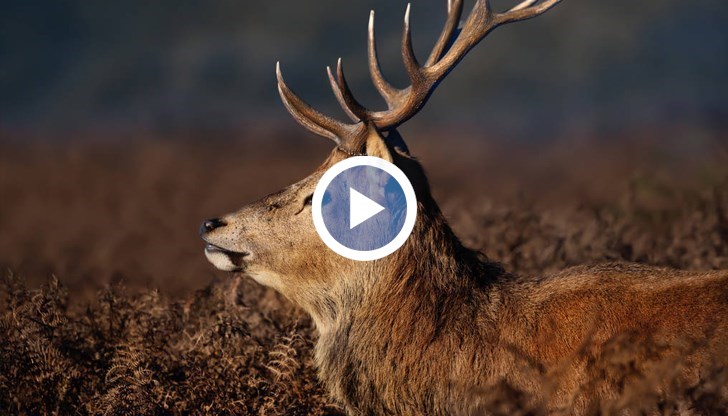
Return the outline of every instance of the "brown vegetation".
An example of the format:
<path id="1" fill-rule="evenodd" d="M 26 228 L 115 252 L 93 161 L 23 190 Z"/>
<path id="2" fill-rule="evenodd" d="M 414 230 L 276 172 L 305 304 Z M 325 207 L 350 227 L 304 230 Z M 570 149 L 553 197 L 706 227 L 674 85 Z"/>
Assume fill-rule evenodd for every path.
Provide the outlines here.
<path id="1" fill-rule="evenodd" d="M 0 409 L 10 414 L 165 414 L 194 413 L 283 414 L 336 413 L 315 377 L 311 350 L 314 334 L 309 318 L 278 295 L 245 279 L 212 279 L 196 235 L 198 220 L 269 192 L 303 175 L 321 155 L 314 144 L 301 146 L 312 151 L 288 160 L 240 145 L 224 151 L 202 151 L 195 146 L 155 142 L 123 151 L 75 147 L 41 150 L 9 150 L 1 156 L 0 262 L 15 271 L 9 271 L 0 289 Z M 444 163 L 448 156 L 431 147 L 423 156 L 431 170 L 436 193 L 456 230 L 466 243 L 503 262 L 509 270 L 528 275 L 576 264 L 608 260 L 627 260 L 699 270 L 728 269 L 728 192 L 724 167 L 699 166 L 698 173 L 685 161 L 678 175 L 663 177 L 643 173 L 661 171 L 648 164 L 632 163 L 632 169 L 602 170 L 590 163 L 591 188 L 604 190 L 585 197 L 577 182 L 560 181 L 560 204 L 552 204 L 540 181 L 524 182 L 525 193 L 543 203 L 505 196 L 512 190 L 500 188 L 499 179 L 513 174 L 501 169 L 523 162 L 481 149 L 477 164 L 464 155 L 461 166 Z M 648 378 L 596 410 L 610 415 L 624 408 L 672 413 L 678 397 L 689 402 L 699 414 L 725 413 L 727 405 L 717 400 L 717 391 L 728 382 L 725 369 L 716 368 L 698 385 L 675 385 L 670 391 L 654 392 Z M 542 414 L 521 391 L 505 384 L 494 391 L 476 391 L 472 394 L 488 397 L 489 410 L 503 414 Z M 632 361 L 632 344 L 627 336 L 614 340 L 599 367 L 641 378 Z M 636 149 L 623 158 L 622 151 L 598 153 L 615 166 L 643 160 L 646 153 Z M 475 183 L 452 182 L 460 170 L 476 170 Z M 67 288 L 54 277 L 37 289 L 37 282 L 49 272 L 56 273 Z M 688 176 L 699 179 L 687 186 L 673 185 Z M 677 366 L 675 362 L 664 362 L 666 374 Z M 559 166 L 559 157 L 552 155 L 553 166 Z M 570 172 L 574 179 L 587 172 Z"/>

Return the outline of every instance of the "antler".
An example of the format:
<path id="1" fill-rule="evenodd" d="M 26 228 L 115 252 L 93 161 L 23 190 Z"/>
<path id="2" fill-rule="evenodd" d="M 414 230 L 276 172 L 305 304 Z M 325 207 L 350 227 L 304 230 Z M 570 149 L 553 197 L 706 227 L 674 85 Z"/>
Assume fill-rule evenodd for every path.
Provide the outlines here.
<path id="1" fill-rule="evenodd" d="M 377 54 L 374 29 L 374 11 L 370 13 L 368 43 L 369 68 L 374 85 L 387 104 L 387 111 L 369 111 L 355 99 L 346 80 L 341 59 L 337 62 L 336 75 L 327 67 L 328 74 L 332 89 L 338 101 L 354 124 L 348 124 L 335 120 L 313 109 L 291 91 L 284 82 L 278 64 L 277 71 L 279 93 L 287 109 L 299 123 L 314 133 L 333 140 L 340 148 L 347 149 L 349 144 L 364 131 L 368 123 L 382 131 L 394 129 L 412 117 L 423 107 L 438 85 L 469 51 L 498 26 L 536 17 L 558 4 L 561 0 L 525 0 L 507 11 L 500 13 L 492 11 L 489 0 L 477 0 L 470 14 L 460 30 L 459 26 L 463 8 L 463 0 L 448 0 L 448 16 L 442 32 L 424 65 L 420 65 L 413 51 L 409 20 L 411 7 L 409 3 L 405 12 L 402 44 L 402 57 L 411 84 L 403 89 L 395 88 L 384 79 Z"/>

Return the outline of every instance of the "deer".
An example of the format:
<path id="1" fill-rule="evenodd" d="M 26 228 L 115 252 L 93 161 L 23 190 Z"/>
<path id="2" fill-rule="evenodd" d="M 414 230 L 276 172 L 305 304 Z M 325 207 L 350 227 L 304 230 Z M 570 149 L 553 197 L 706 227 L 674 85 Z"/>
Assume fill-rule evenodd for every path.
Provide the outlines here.
<path id="1" fill-rule="evenodd" d="M 405 14 L 401 53 L 410 84 L 405 89 L 395 88 L 383 78 L 376 47 L 373 10 L 370 15 L 368 33 L 368 65 L 374 85 L 388 106 L 384 111 L 369 110 L 353 97 L 340 58 L 335 70 L 326 69 L 335 96 L 351 122 L 342 122 L 312 108 L 289 88 L 282 76 L 280 61 L 276 65 L 277 89 L 287 111 L 308 131 L 333 141 L 335 147 L 321 165 L 306 178 L 227 215 L 203 221 L 200 231 L 207 259 L 220 270 L 247 275 L 260 284 L 276 290 L 310 315 L 318 333 L 314 354 L 319 378 L 333 400 L 351 415 L 386 414 L 392 415 L 481 414 L 494 404 L 491 393 L 507 386 L 526 395 L 528 405 L 571 414 L 595 414 L 605 400 L 622 395 L 638 377 L 598 367 L 599 359 L 626 333 L 630 368 L 647 374 L 658 359 L 674 359 L 674 372 L 652 380 L 656 388 L 677 377 L 697 384 L 707 368 L 725 368 L 728 361 L 728 271 L 689 271 L 620 262 L 575 266 L 554 274 L 532 277 L 514 276 L 482 253 L 465 247 L 451 229 L 433 197 L 422 165 L 411 153 L 397 129 L 421 110 L 439 84 L 480 41 L 499 26 L 534 18 L 554 8 L 561 0 L 526 0 L 503 12 L 494 11 L 488 0 L 476 0 L 469 15 L 462 22 L 463 0 L 448 0 L 445 25 L 427 60 L 421 64 L 413 50 L 408 5 Z M 417 198 L 417 223 L 404 245 L 389 256 L 373 261 L 354 261 L 336 254 L 319 239 L 312 222 L 311 205 L 315 186 L 326 170 L 344 159 L 363 155 L 381 158 L 401 168 L 413 185 Z"/>

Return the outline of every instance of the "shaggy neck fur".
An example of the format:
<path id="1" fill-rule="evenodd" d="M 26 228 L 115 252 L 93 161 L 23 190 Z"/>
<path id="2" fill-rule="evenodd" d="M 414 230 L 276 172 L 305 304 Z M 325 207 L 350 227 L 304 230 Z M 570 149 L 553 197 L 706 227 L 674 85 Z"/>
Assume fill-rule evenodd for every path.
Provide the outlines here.
<path id="1" fill-rule="evenodd" d="M 448 397 L 435 397 L 436 392 L 448 392 L 451 388 L 434 384 L 448 382 L 457 371 L 446 366 L 430 366 L 426 364 L 451 358 L 442 356 L 453 349 L 453 344 L 463 344 L 482 337 L 482 324 L 476 325 L 475 320 L 494 319 L 495 312 L 487 309 L 496 305 L 497 293 L 491 289 L 492 283 L 506 275 L 500 266 L 487 261 L 484 255 L 463 247 L 446 222 L 429 193 L 421 197 L 417 224 L 407 243 L 395 253 L 383 260 L 367 263 L 344 278 L 333 301 L 337 306 L 332 325 L 320 329 L 320 338 L 315 350 L 321 378 L 332 393 L 351 413 L 404 414 L 437 412 L 439 404 L 449 402 Z M 421 391 L 431 391 L 433 395 L 422 402 Z M 433 374 L 435 368 L 450 374 Z"/>

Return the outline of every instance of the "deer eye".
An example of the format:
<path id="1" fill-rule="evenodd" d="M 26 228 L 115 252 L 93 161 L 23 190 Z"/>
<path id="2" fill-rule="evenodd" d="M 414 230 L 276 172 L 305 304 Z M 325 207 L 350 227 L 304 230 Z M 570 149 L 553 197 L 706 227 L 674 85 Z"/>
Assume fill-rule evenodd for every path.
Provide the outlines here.
<path id="1" fill-rule="evenodd" d="M 322 206 L 329 204 L 332 200 L 330 193 L 326 191 L 323 196 L 322 202 Z M 303 202 L 303 206 L 309 206 L 312 204 L 313 194 L 310 194 L 305 198 Z"/>

